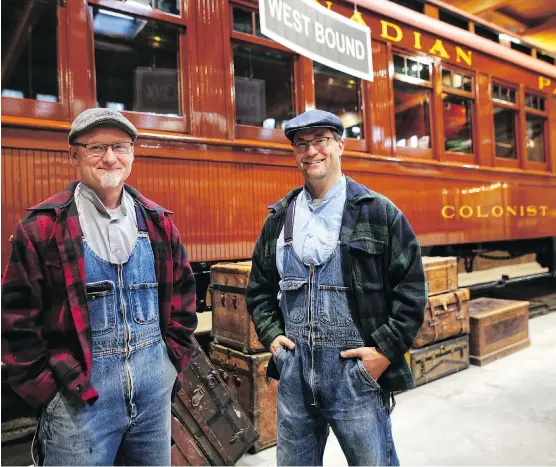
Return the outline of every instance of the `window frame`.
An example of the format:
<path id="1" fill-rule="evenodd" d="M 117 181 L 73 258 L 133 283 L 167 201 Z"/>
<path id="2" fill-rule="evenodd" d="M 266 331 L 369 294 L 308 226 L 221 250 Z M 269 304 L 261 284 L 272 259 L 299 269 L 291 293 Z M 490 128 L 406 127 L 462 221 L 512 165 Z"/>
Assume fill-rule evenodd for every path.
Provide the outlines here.
<path id="1" fill-rule="evenodd" d="M 523 92 L 518 84 L 509 82 L 504 80 L 493 77 L 490 84 L 489 93 L 491 97 L 492 111 L 492 145 L 493 163 L 494 167 L 498 167 L 518 169 L 524 167 L 524 160 L 523 149 L 524 137 L 522 134 L 524 130 L 523 125 L 521 121 L 523 114 L 522 110 L 523 106 Z M 504 158 L 496 156 L 496 138 L 494 116 L 495 115 L 494 108 L 499 107 L 515 111 L 514 124 L 515 122 L 515 138 L 516 158 Z M 508 88 L 514 89 L 516 93 L 516 103 L 514 103 L 493 97 L 493 89 L 495 85 L 502 86 Z"/>
<path id="2" fill-rule="evenodd" d="M 364 138 L 359 139 L 353 138 L 344 138 L 345 146 L 345 150 L 365 152 L 369 151 L 369 132 L 372 131 L 372 125 L 370 125 L 367 115 L 367 109 L 371 107 L 367 103 L 369 99 L 370 92 L 367 81 L 356 77 L 352 78 L 360 80 L 360 100 L 359 104 L 361 108 L 361 114 L 362 118 L 361 121 L 364 131 Z M 314 71 L 314 66 L 311 66 L 311 76 L 314 89 L 315 88 Z M 316 107 L 316 91 L 315 93 L 315 109 Z"/>
<path id="3" fill-rule="evenodd" d="M 550 171 L 550 150 L 549 117 L 548 106 L 550 105 L 549 96 L 539 92 L 524 87 L 523 92 L 523 124 L 524 154 L 524 168 L 528 170 L 546 171 Z M 529 161 L 526 143 L 527 139 L 526 134 L 527 125 L 526 120 L 528 114 L 544 118 L 544 124 L 543 129 L 545 154 L 545 162 Z M 543 99 L 545 103 L 545 111 L 528 107 L 525 104 L 525 97 L 528 95 L 533 95 Z"/>
<path id="4" fill-rule="evenodd" d="M 389 71 L 392 108 L 391 112 L 392 132 L 392 146 L 394 155 L 412 159 L 435 160 L 436 145 L 434 136 L 436 132 L 436 118 L 434 118 L 434 88 L 435 62 L 430 56 L 418 53 L 411 54 L 407 50 L 395 48 L 391 48 L 389 59 Z M 397 140 L 395 118 L 396 114 L 395 109 L 394 83 L 395 81 L 428 89 L 430 91 L 429 110 L 430 148 L 410 148 L 397 145 Z M 394 58 L 395 54 L 429 66 L 429 81 L 396 72 L 394 66 Z"/>
<path id="5" fill-rule="evenodd" d="M 92 92 L 92 101 L 95 105 L 97 101 L 97 84 L 94 33 L 92 11 L 93 6 L 107 10 L 126 14 L 130 16 L 143 18 L 148 20 L 175 26 L 179 29 L 177 59 L 178 93 L 179 105 L 182 115 L 176 116 L 124 110 L 120 112 L 133 123 L 139 130 L 150 130 L 177 133 L 191 134 L 191 104 L 185 96 L 190 95 L 190 69 L 187 65 L 189 61 L 189 45 L 188 36 L 190 32 L 188 27 L 190 14 L 186 2 L 180 2 L 181 6 L 180 16 L 157 10 L 147 11 L 140 7 L 115 0 L 87 0 L 86 9 L 89 24 L 88 33 L 91 46 Z"/>
<path id="6" fill-rule="evenodd" d="M 56 33 L 57 43 L 57 64 L 58 86 L 58 102 L 49 102 L 26 98 L 15 98 L 2 96 L 1 100 L 2 108 L 2 116 L 47 120 L 68 122 L 70 120 L 69 101 L 69 79 L 68 40 L 68 27 L 67 23 L 68 19 L 67 6 L 58 1 L 56 5 L 57 11 L 57 29 Z"/>
<path id="7" fill-rule="evenodd" d="M 254 14 L 259 12 L 256 5 L 243 1 L 234 0 L 229 2 L 229 22 L 230 34 L 229 51 L 231 62 L 231 84 L 233 88 L 232 111 L 232 118 L 235 138 L 240 139 L 282 143 L 291 144 L 281 128 L 269 129 L 251 125 L 240 124 L 236 122 L 236 104 L 234 79 L 235 75 L 233 55 L 233 44 L 243 44 L 263 48 L 275 50 L 288 55 L 293 59 L 293 73 L 291 77 L 291 82 L 293 111 L 298 114 L 300 98 L 298 90 L 298 85 L 302 72 L 302 67 L 299 55 L 295 53 L 290 49 L 270 39 L 260 37 L 256 35 L 256 24 Z M 233 7 L 238 7 L 242 10 L 253 13 L 253 35 L 233 30 Z"/>
<path id="8" fill-rule="evenodd" d="M 471 114 L 472 152 L 468 153 L 449 151 L 445 149 L 445 142 L 446 140 L 443 113 L 441 117 L 442 121 L 442 148 L 438 148 L 443 151 L 444 159 L 453 162 L 457 162 L 465 164 L 475 164 L 478 158 L 478 151 L 479 143 L 478 138 L 479 134 L 477 106 L 477 79 L 475 70 L 466 69 L 442 62 L 439 67 L 440 106 L 444 105 L 442 95 L 444 93 L 472 100 Z M 471 91 L 466 91 L 446 86 L 442 83 L 442 72 L 444 69 L 448 70 L 452 73 L 457 73 L 471 78 Z"/>

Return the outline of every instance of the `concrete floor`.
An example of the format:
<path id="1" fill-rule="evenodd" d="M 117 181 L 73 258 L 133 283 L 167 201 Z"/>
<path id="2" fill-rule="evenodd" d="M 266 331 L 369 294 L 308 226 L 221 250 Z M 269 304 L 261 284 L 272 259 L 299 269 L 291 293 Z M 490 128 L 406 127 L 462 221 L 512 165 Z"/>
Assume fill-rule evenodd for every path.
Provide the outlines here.
<path id="1" fill-rule="evenodd" d="M 556 312 L 529 320 L 531 346 L 511 355 L 482 367 L 471 366 L 465 370 L 396 396 L 397 405 L 392 415 L 394 438 L 401 465 L 556 465 Z M 276 463 L 276 448 L 272 447 L 253 455 L 245 454 L 236 465 L 247 466 L 271 465 Z M 347 465 L 339 444 L 331 433 L 325 452 L 324 465 Z"/>

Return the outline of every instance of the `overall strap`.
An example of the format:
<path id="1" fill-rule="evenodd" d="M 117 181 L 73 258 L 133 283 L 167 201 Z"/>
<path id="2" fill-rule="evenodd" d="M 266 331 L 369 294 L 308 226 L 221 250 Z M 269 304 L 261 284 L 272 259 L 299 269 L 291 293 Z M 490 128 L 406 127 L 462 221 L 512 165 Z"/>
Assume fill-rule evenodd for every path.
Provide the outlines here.
<path id="1" fill-rule="evenodd" d="M 293 237 L 293 231 L 294 215 L 295 211 L 296 197 L 290 203 L 288 207 L 284 228 L 284 240 L 286 244 L 292 243 Z"/>

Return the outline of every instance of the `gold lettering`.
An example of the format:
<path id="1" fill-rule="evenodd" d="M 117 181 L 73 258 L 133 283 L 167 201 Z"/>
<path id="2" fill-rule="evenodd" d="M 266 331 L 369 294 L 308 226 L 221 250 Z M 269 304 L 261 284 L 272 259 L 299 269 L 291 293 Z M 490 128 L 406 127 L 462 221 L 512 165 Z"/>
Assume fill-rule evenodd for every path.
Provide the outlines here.
<path id="1" fill-rule="evenodd" d="M 500 217 L 503 215 L 504 211 L 503 207 L 499 205 L 495 205 L 491 210 L 493 217 Z"/>
<path id="2" fill-rule="evenodd" d="M 327 1 L 325 2 L 329 10 L 331 10 L 331 7 L 333 3 L 331 2 L 333 1 Z"/>
<path id="3" fill-rule="evenodd" d="M 434 46 L 429 50 L 429 53 L 435 55 L 438 53 L 442 58 L 449 59 L 450 57 L 445 48 L 441 40 L 437 39 Z"/>
<path id="4" fill-rule="evenodd" d="M 417 32 L 413 32 L 414 36 L 414 48 L 420 50 L 422 49 L 421 42 L 421 33 Z"/>
<path id="5" fill-rule="evenodd" d="M 524 213 L 524 206 L 520 206 L 520 215 L 522 218 L 525 214 Z"/>
<path id="6" fill-rule="evenodd" d="M 516 216 L 517 214 L 517 212 L 515 208 L 510 206 L 506 206 L 506 212 L 509 217 L 510 213 L 512 216 Z"/>
<path id="7" fill-rule="evenodd" d="M 467 52 L 466 52 L 458 46 L 456 46 L 456 52 L 457 56 L 456 60 L 459 64 L 462 60 L 469 66 L 473 65 L 472 64 L 472 52 L 471 50 L 467 50 Z"/>
<path id="8" fill-rule="evenodd" d="M 541 76 L 539 76 L 539 89 L 542 89 L 548 86 L 550 86 L 551 82 L 552 81 L 548 78 Z"/>
<path id="9" fill-rule="evenodd" d="M 441 211 L 442 217 L 449 219 L 453 218 L 455 215 L 455 210 L 454 206 L 448 205 L 444 205 Z M 452 214 L 450 215 L 448 214 L 448 210 L 452 210 Z"/>
<path id="10" fill-rule="evenodd" d="M 482 213 L 485 215 L 481 215 L 481 211 L 482 206 L 478 205 L 480 206 L 477 206 L 477 217 L 482 218 L 484 218 L 488 217 L 488 213 Z"/>
<path id="11" fill-rule="evenodd" d="M 473 210 L 471 206 L 465 205 L 459 209 L 459 213 L 462 218 L 466 219 L 472 216 L 473 214 Z M 467 213 L 468 214 L 464 214 L 464 209 Z"/>
<path id="12" fill-rule="evenodd" d="M 527 209 L 527 215 L 530 216 L 536 216 L 537 214 L 537 207 L 535 206 L 527 206 L 526 211 Z"/>
<path id="13" fill-rule="evenodd" d="M 545 205 L 541 205 L 540 207 L 539 205 L 539 209 L 541 212 L 541 216 L 546 216 L 546 212 L 548 208 L 549 207 Z"/>
<path id="14" fill-rule="evenodd" d="M 367 25 L 362 16 L 361 12 L 357 11 L 358 12 L 354 12 L 350 19 L 351 20 L 355 21 L 357 23 L 367 26 Z M 326 3 L 330 3 L 331 5 L 331 1 Z"/>
<path id="15" fill-rule="evenodd" d="M 394 42 L 399 42 L 401 41 L 403 37 L 403 33 L 401 28 L 395 24 L 382 20 L 381 19 L 382 29 L 381 37 L 390 40 Z M 395 31 L 396 35 L 395 37 L 390 35 L 389 36 L 388 29 L 389 27 L 393 29 Z"/>

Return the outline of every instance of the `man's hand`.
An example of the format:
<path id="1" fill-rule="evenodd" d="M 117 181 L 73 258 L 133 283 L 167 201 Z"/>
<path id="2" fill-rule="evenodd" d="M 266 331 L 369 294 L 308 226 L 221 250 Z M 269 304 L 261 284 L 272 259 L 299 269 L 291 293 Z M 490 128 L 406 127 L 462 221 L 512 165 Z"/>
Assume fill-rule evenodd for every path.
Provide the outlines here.
<path id="1" fill-rule="evenodd" d="M 390 363 L 387 357 L 378 351 L 377 351 L 376 347 L 358 347 L 360 348 L 346 350 L 340 353 L 343 358 L 359 358 L 361 359 L 366 370 L 375 380 L 378 380 L 385 370 L 386 370 Z"/>
<path id="2" fill-rule="evenodd" d="M 286 347 L 292 350 L 295 348 L 295 343 L 284 335 L 280 335 L 275 338 L 270 345 L 270 349 L 269 349 L 272 355 L 273 355 L 282 347 Z"/>

